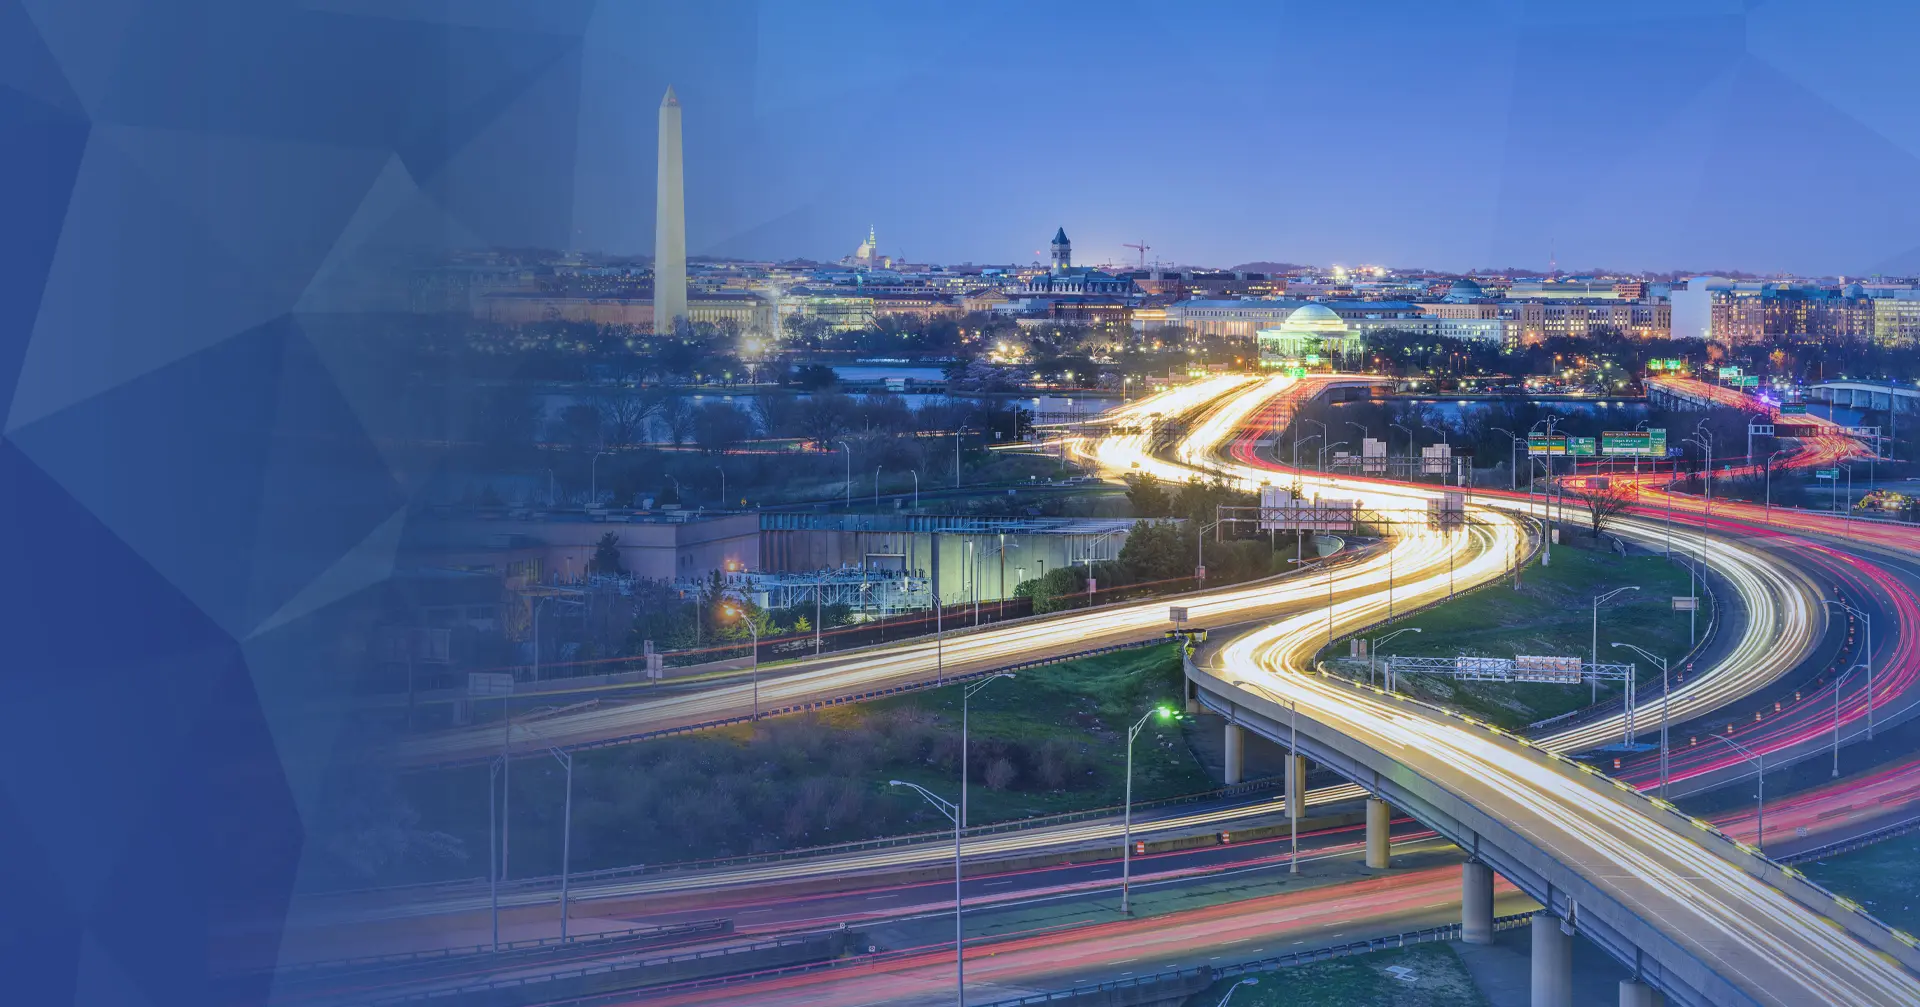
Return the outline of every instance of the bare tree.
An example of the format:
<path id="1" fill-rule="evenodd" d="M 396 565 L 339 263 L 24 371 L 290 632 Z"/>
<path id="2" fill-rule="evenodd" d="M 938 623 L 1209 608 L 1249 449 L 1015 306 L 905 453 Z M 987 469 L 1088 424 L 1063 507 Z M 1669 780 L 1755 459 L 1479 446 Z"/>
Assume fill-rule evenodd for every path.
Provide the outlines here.
<path id="1" fill-rule="evenodd" d="M 1597 536 L 1603 532 L 1616 517 L 1626 512 L 1637 501 L 1637 491 L 1632 483 L 1600 479 L 1574 494 L 1587 511 L 1592 532 Z"/>
<path id="2" fill-rule="evenodd" d="M 662 403 L 659 399 L 628 390 L 622 390 L 599 397 L 595 403 L 605 430 L 605 440 L 609 447 L 629 447 L 640 443 L 648 419 L 659 411 Z"/>

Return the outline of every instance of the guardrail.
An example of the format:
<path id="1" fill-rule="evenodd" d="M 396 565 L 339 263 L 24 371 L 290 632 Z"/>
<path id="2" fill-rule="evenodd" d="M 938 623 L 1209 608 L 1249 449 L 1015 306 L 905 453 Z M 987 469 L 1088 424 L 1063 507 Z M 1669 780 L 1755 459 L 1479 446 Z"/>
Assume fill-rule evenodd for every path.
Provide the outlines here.
<path id="1" fill-rule="evenodd" d="M 1313 672 L 1326 679 L 1456 721 L 1592 777 L 1596 784 L 1610 785 L 1647 816 L 1663 824 L 1677 836 L 1697 835 L 1705 846 L 1754 877 L 1777 888 L 1807 910 L 1833 922 L 1859 940 L 1899 960 L 1905 966 L 1920 972 L 1920 937 L 1894 927 L 1868 912 L 1860 903 L 1824 888 L 1790 865 L 1769 858 L 1759 848 L 1728 835 L 1715 824 L 1682 811 L 1670 801 L 1640 790 L 1629 782 L 1610 776 L 1592 765 L 1541 745 L 1525 736 L 1416 697 L 1352 681 L 1317 667 Z"/>
<path id="2" fill-rule="evenodd" d="M 644 943 L 654 939 L 690 938 L 732 933 L 732 920 L 723 918 L 685 923 L 632 928 L 571 935 L 565 938 L 553 937 L 501 942 L 497 947 L 491 943 L 420 951 L 305 962 L 261 970 L 284 980 L 303 981 L 437 964 L 470 957 L 483 957 L 495 963 L 505 956 L 530 957 L 532 952 L 557 950 L 594 949 Z"/>
<path id="3" fill-rule="evenodd" d="M 1920 830 L 1920 817 L 1914 817 L 1869 831 L 1849 839 L 1838 841 L 1780 858 L 1779 863 L 1792 865 L 1855 851 L 1880 842 Z"/>
<path id="4" fill-rule="evenodd" d="M 1156 637 L 961 674 L 947 675 L 940 678 L 763 710 L 757 718 L 750 714 L 618 736 L 606 739 L 564 746 L 564 751 L 575 752 L 617 746 L 652 739 L 692 733 L 749 723 L 768 717 L 806 712 L 894 695 L 927 690 L 999 674 L 1168 643 L 1166 639 Z M 497 756 L 489 755 L 407 767 L 406 772 L 420 772 L 485 764 Z"/>
<path id="5" fill-rule="evenodd" d="M 723 960 L 732 956 L 799 947 L 812 942 L 847 938 L 846 930 L 829 930 L 792 935 L 774 939 L 633 961 L 612 962 L 494 980 L 451 988 L 443 988 L 365 1001 L 366 1007 L 387 1007 L 393 1005 L 459 999 L 576 980 L 594 979 L 689 962 Z M 529 1002 L 554 1003 L 565 1002 L 623 992 L 618 990 L 603 990 L 584 996 L 561 995 L 558 1000 Z M 628 984 L 623 989 L 632 989 L 649 983 Z"/>
<path id="6" fill-rule="evenodd" d="M 1168 970 L 1095 984 L 1080 985 L 1064 990 L 986 1003 L 978 1007 L 1021 1007 L 1069 1000 L 1104 992 L 1194 980 L 1203 976 L 1212 981 L 1224 978 L 1276 971 L 1339 958 L 1420 944 L 1459 939 L 1462 924 L 1454 923 L 1383 937 L 1334 945 L 1218 967 L 1205 966 Z M 1528 924 L 1536 912 L 1497 917 L 1493 925 L 1496 931 L 1511 930 Z"/>

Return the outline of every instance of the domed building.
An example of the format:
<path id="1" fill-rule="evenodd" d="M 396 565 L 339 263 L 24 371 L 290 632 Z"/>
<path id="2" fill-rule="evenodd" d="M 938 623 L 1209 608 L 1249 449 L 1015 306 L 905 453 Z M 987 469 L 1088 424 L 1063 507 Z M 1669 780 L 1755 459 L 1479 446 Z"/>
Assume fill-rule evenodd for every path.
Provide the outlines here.
<path id="1" fill-rule="evenodd" d="M 1469 278 L 1460 278 L 1452 281 L 1442 300 L 1449 303 L 1471 303 L 1487 296 L 1483 288 L 1475 281 Z"/>
<path id="2" fill-rule="evenodd" d="M 1338 314 L 1323 304 L 1309 303 L 1294 310 L 1278 328 L 1258 330 L 1256 337 L 1260 361 L 1263 366 L 1279 366 L 1286 362 L 1295 362 L 1316 356 L 1322 357 L 1357 352 L 1359 348 L 1358 335 Z"/>

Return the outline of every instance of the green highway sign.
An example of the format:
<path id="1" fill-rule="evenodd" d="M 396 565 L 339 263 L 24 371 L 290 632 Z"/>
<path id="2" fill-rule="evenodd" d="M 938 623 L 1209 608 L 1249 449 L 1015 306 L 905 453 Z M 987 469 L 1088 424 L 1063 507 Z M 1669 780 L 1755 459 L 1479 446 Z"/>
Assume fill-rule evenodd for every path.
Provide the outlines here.
<path id="1" fill-rule="evenodd" d="M 1736 377 L 1732 383 L 1737 386 L 1751 388 L 1757 387 L 1759 382 L 1759 375 L 1743 375 Z"/>
<path id="2" fill-rule="evenodd" d="M 1815 472 L 1816 479 L 1823 480 L 1838 480 L 1840 473 L 1839 469 L 1820 469 Z"/>
<path id="3" fill-rule="evenodd" d="M 1600 440 L 1600 454 L 1607 456 L 1639 456 L 1664 457 L 1667 450 L 1667 431 L 1663 428 L 1640 431 L 1603 431 Z"/>
<path id="4" fill-rule="evenodd" d="M 1782 405 L 1781 412 L 1784 415 L 1805 415 L 1808 411 L 1807 405 L 1802 401 L 1797 403 L 1787 403 Z"/>
<path id="5" fill-rule="evenodd" d="M 1596 455 L 1596 439 L 1589 437 L 1571 437 L 1567 439 L 1569 454 L 1574 456 L 1589 457 Z"/>
<path id="6" fill-rule="evenodd" d="M 1546 435 L 1530 433 L 1527 438 L 1528 454 L 1536 456 L 1541 455 L 1553 456 L 1566 454 L 1568 450 L 1568 438 L 1563 435 L 1556 435 L 1550 439 Z"/>
<path id="7" fill-rule="evenodd" d="M 1726 379 L 1740 376 L 1742 373 L 1742 368 L 1735 366 L 1723 366 L 1718 369 L 1718 376 L 1722 379 Z"/>

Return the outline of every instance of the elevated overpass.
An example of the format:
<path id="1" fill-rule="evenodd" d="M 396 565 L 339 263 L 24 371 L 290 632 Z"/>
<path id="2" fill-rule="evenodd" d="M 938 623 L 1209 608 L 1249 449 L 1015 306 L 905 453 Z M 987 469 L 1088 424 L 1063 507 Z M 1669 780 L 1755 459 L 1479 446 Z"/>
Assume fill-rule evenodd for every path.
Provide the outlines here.
<path id="1" fill-rule="evenodd" d="M 1375 798 L 1367 819 L 1384 824 L 1389 802 L 1457 843 L 1476 859 L 1465 874 L 1466 932 L 1484 933 L 1494 870 L 1550 909 L 1535 930 L 1535 1004 L 1569 1003 L 1568 935 L 1583 932 L 1644 981 L 1680 1004 L 1796 1005 L 1812 1003 L 1887 1004 L 1920 1002 L 1920 960 L 1913 941 L 1717 831 L 1565 757 L 1562 745 L 1518 739 L 1406 697 L 1331 679 L 1307 667 L 1320 645 L 1383 621 L 1387 606 L 1378 598 L 1334 605 L 1331 612 L 1290 617 L 1227 642 L 1186 667 L 1196 701 L 1229 718 L 1229 735 L 1250 730 L 1334 770 Z M 1471 505 L 1490 523 L 1464 537 L 1481 540 L 1454 576 L 1465 584 L 1486 584 L 1502 575 L 1491 537 L 1500 517 L 1483 502 Z M 1323 489 L 1360 494 L 1380 489 L 1378 481 L 1321 479 Z M 1427 575 L 1404 588 L 1416 598 L 1444 587 Z M 1258 407 L 1231 401 L 1219 413 L 1245 417 Z M 1241 474 L 1230 464 L 1214 470 L 1230 477 Z M 1296 764 L 1291 780 L 1304 780 L 1304 767 Z"/>
<path id="2" fill-rule="evenodd" d="M 1812 400 L 1843 408 L 1902 413 L 1920 413 L 1920 388 L 1900 385 L 1894 382 L 1874 382 L 1846 380 L 1824 382 L 1811 386 L 1809 393 Z"/>

